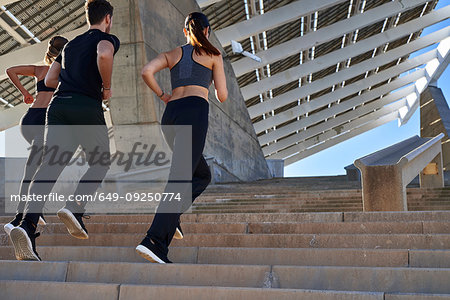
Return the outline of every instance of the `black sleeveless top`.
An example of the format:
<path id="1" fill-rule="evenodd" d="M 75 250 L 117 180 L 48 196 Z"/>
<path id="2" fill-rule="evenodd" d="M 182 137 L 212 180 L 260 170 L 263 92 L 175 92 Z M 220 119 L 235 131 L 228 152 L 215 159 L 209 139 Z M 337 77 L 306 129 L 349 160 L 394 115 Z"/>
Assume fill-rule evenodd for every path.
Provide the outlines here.
<path id="1" fill-rule="evenodd" d="M 170 69 L 171 81 L 172 89 L 182 86 L 192 85 L 196 85 L 208 88 L 212 81 L 212 70 L 202 65 L 194 60 L 192 56 L 193 55 L 194 47 L 190 44 L 186 44 L 181 47 L 182 51 L 182 56 L 175 66 Z"/>
<path id="2" fill-rule="evenodd" d="M 54 88 L 48 87 L 45 85 L 44 80 L 44 79 L 40 81 L 37 81 L 36 86 L 36 92 L 43 92 L 41 91 L 50 92 L 54 92 L 55 90 Z"/>

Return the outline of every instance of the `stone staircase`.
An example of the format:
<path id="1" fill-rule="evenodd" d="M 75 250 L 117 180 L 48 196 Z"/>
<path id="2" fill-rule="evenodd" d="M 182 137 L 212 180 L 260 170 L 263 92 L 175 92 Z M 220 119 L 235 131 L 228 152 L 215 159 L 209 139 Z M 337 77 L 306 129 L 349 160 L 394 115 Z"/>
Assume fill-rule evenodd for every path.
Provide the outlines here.
<path id="1" fill-rule="evenodd" d="M 185 239 L 172 241 L 169 257 L 175 263 L 166 265 L 151 264 L 137 255 L 134 249 L 143 237 L 152 219 L 153 215 L 93 215 L 86 223 L 90 236 L 88 240 L 78 240 L 68 235 L 64 226 L 55 216 L 47 216 L 49 225 L 39 228 L 43 235 L 38 238 L 38 251 L 44 262 L 23 262 L 14 260 L 14 252 L 6 235 L 0 232 L 0 299 L 265 299 L 406 299 L 450 299 L 450 189 L 430 190 L 409 189 L 408 201 L 435 211 L 362 213 L 356 207 L 344 207 L 341 203 L 357 203 L 358 190 L 344 185 L 325 191 L 312 188 L 308 191 L 284 182 L 271 186 L 267 183 L 212 185 L 198 200 L 193 213 L 184 214 L 181 219 Z M 294 212 L 293 209 L 304 209 L 307 204 L 317 212 Z M 338 212 L 319 211 L 334 203 Z M 0 217 L 0 223 L 6 223 L 11 217 Z M 204 209 L 204 205 L 226 205 Z M 228 210 L 235 213 L 223 213 Z"/>
<path id="2" fill-rule="evenodd" d="M 249 183 L 217 184 L 209 187 L 194 203 L 192 212 L 205 213 L 230 213 L 253 212 L 325 212 L 362 211 L 362 194 L 359 182 L 349 182 L 341 176 L 303 178 L 282 178 L 265 180 Z M 450 187 L 438 189 L 423 189 L 411 187 L 407 189 L 408 207 L 410 211 L 450 210 Z"/>

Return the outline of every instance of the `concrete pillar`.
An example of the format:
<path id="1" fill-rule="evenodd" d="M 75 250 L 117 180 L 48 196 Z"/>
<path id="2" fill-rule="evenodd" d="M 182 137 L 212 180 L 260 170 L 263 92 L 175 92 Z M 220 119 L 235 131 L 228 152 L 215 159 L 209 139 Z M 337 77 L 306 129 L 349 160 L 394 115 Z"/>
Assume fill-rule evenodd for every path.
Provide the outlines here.
<path id="1" fill-rule="evenodd" d="M 444 133 L 445 136 L 442 140 L 442 162 L 444 171 L 450 171 L 450 111 L 448 104 L 443 94 L 441 89 L 436 86 L 429 85 L 421 94 L 420 101 L 420 133 L 421 137 L 432 137 L 436 136 L 440 133 Z"/>
<path id="2" fill-rule="evenodd" d="M 361 169 L 362 179 L 362 185 L 363 211 L 407 211 L 407 198 L 405 184 L 403 183 L 401 170 L 397 165 L 375 166 L 368 167 L 361 165 L 356 166 Z M 389 178 L 389 181 L 384 179 Z"/>
<path id="3" fill-rule="evenodd" d="M 443 164 L 442 153 L 439 153 L 427 166 L 427 167 L 420 172 L 420 188 L 440 188 L 444 187 Z"/>
<path id="4" fill-rule="evenodd" d="M 114 138 L 116 149 L 123 151 L 130 151 L 132 143 L 139 141 L 151 143 L 155 139 L 161 139 L 161 134 L 153 130 L 153 136 L 146 128 L 155 124 L 159 124 L 165 105 L 145 84 L 141 77 L 141 69 L 150 60 L 157 56 L 160 52 L 167 51 L 186 42 L 183 32 L 184 20 L 187 14 L 193 11 L 201 11 L 195 0 L 171 0 L 167 1 L 153 0 L 111 0 L 115 8 L 114 13 L 112 33 L 117 35 L 121 41 L 121 47 L 115 58 L 112 87 L 113 96 L 110 102 L 112 122 L 114 126 Z M 204 152 L 205 156 L 213 157 L 218 164 L 222 165 L 237 178 L 244 181 L 270 178 L 270 173 L 259 143 L 229 60 L 224 62 L 229 94 L 228 100 L 222 104 L 215 99 L 213 85 L 211 86 L 209 100 L 210 105 L 209 122 L 209 130 Z M 167 91 L 171 90 L 169 70 L 164 70 L 157 75 L 157 79 L 163 89 Z M 223 51 L 212 31 L 212 41 L 214 45 Z"/>

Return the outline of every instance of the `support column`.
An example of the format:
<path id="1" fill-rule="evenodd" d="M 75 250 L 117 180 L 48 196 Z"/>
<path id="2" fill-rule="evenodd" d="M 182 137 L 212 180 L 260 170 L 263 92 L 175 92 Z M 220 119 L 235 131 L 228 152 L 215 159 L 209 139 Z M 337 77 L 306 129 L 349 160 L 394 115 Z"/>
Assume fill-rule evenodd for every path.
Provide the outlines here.
<path id="1" fill-rule="evenodd" d="M 447 102 L 441 89 L 430 84 L 421 94 L 420 101 L 420 133 L 421 137 L 432 137 L 436 136 L 440 133 L 444 133 L 444 137 L 442 140 L 442 157 L 443 171 L 450 171 L 450 140 L 449 136 L 450 132 L 450 110 Z"/>
<path id="2" fill-rule="evenodd" d="M 427 166 L 427 167 L 420 172 L 420 188 L 442 188 L 444 187 L 443 164 L 442 153 L 439 153 Z"/>
<path id="3" fill-rule="evenodd" d="M 125 152 L 130 150 L 136 141 L 152 144 L 155 139 L 161 139 L 162 135 L 154 129 L 147 130 L 150 126 L 159 124 L 165 105 L 145 84 L 141 76 L 141 70 L 144 65 L 159 54 L 186 43 L 183 32 L 184 20 L 188 13 L 201 10 L 195 0 L 112 0 L 114 11 L 112 33 L 117 35 L 121 41 L 121 47 L 115 58 L 112 87 L 113 96 L 110 102 L 112 122 L 114 126 L 114 139 L 117 149 Z M 239 180 L 248 181 L 266 178 L 270 178 L 270 173 L 248 113 L 229 59 L 225 59 L 224 63 L 229 97 L 225 103 L 220 103 L 215 99 L 214 86 L 210 86 L 209 101 L 210 108 L 209 117 L 209 128 L 204 152 L 205 156 L 213 157 L 215 163 Z M 163 89 L 167 91 L 171 90 L 169 69 L 157 74 L 157 79 Z M 223 49 L 212 31 L 211 41 L 224 54 Z M 220 174 L 216 170 L 214 181 L 220 181 Z"/>

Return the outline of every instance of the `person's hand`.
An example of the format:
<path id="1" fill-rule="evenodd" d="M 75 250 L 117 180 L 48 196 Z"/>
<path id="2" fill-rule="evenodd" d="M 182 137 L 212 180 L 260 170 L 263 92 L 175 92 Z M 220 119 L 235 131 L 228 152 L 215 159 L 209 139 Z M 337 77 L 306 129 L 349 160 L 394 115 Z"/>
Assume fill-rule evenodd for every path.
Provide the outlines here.
<path id="1" fill-rule="evenodd" d="M 111 89 L 103 89 L 103 100 L 107 100 L 112 97 L 112 94 Z"/>
<path id="2" fill-rule="evenodd" d="M 170 101 L 171 97 L 171 94 L 164 94 L 160 99 L 166 104 Z"/>
<path id="3" fill-rule="evenodd" d="M 32 104 L 34 102 L 34 98 L 33 97 L 30 93 L 26 92 L 28 93 L 23 94 L 23 102 L 27 104 Z"/>

